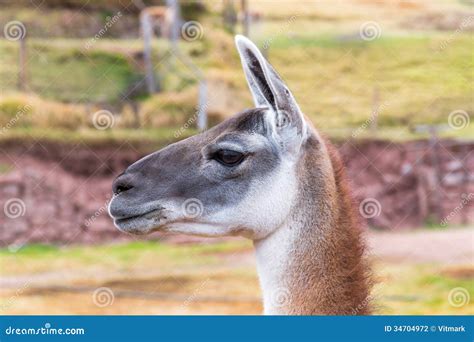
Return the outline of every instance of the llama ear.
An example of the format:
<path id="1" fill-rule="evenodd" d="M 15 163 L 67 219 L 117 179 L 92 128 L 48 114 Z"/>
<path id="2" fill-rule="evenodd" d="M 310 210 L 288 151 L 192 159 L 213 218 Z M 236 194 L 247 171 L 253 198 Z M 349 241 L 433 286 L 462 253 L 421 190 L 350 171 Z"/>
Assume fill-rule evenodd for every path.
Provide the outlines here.
<path id="1" fill-rule="evenodd" d="M 240 35 L 236 35 L 235 40 L 249 87 L 252 94 L 256 107 L 267 107 L 275 112 L 275 123 L 278 130 L 282 130 L 288 127 L 296 128 L 298 135 L 302 136 L 305 131 L 305 122 L 300 110 L 292 94 L 281 78 L 270 64 L 266 60 L 262 55 L 258 48 L 248 39 Z"/>

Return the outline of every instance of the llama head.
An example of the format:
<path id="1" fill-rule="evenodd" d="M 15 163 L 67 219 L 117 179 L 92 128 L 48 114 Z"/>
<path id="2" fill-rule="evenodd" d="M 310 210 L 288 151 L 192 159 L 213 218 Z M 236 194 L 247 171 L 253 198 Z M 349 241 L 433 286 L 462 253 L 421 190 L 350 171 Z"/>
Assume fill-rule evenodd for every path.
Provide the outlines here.
<path id="1" fill-rule="evenodd" d="M 207 236 L 241 235 L 254 239 L 261 239 L 283 224 L 296 200 L 298 188 L 297 175 L 297 165 L 305 141 L 311 133 L 292 94 L 271 65 L 267 62 L 253 43 L 241 36 L 236 36 L 236 43 L 248 83 L 257 108 L 244 111 L 207 131 L 170 145 L 141 159 L 129 167 L 113 182 L 114 197 L 109 206 L 109 212 L 118 228 L 123 231 L 135 234 L 144 234 L 156 231 L 162 231 Z"/>

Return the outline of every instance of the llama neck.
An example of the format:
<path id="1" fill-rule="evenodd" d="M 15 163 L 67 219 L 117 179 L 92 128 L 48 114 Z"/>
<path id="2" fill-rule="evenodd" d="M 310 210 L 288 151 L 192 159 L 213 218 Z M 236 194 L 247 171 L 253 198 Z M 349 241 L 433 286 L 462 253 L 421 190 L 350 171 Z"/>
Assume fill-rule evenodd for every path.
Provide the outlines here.
<path id="1" fill-rule="evenodd" d="M 331 180 L 308 176 L 301 186 L 304 192 L 287 221 L 270 235 L 263 239 L 255 242 L 258 272 L 263 293 L 265 314 L 298 314 L 302 315 L 327 314 L 368 314 L 368 302 L 369 288 L 367 273 L 367 266 L 363 257 L 363 246 L 355 217 L 351 215 L 352 205 L 343 179 L 342 168 L 337 155 L 330 154 Z"/>

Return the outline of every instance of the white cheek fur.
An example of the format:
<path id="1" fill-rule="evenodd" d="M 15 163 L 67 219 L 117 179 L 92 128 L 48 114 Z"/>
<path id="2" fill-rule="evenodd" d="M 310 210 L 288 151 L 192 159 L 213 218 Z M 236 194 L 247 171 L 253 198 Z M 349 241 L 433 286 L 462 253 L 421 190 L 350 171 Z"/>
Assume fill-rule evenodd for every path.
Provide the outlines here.
<path id="1" fill-rule="evenodd" d="M 222 210 L 212 216 L 211 221 L 222 223 L 229 227 L 242 227 L 251 232 L 253 239 L 261 239 L 268 235 L 282 225 L 285 221 L 289 214 L 297 192 L 297 184 L 294 167 L 293 163 L 283 161 L 277 169 L 263 179 L 257 179 L 252 182 L 249 190 L 244 199 L 235 206 Z"/>

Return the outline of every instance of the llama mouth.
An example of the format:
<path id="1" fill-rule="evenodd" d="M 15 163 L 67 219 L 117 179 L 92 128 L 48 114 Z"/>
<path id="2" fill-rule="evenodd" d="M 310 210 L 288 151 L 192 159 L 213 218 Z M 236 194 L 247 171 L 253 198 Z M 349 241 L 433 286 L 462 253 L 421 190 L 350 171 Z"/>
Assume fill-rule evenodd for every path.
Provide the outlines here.
<path id="1" fill-rule="evenodd" d="M 152 218 L 156 218 L 156 214 L 158 214 L 161 210 L 162 212 L 162 208 L 157 208 L 159 209 L 154 209 L 146 212 L 142 214 L 129 216 L 126 217 L 116 218 L 115 222 L 126 222 L 126 221 L 135 219 L 140 218 L 146 218 L 148 219 Z"/>
<path id="2" fill-rule="evenodd" d="M 148 211 L 142 214 L 125 217 L 117 218 L 114 219 L 114 223 L 117 228 L 122 231 L 133 234 L 141 235 L 149 233 L 154 227 L 158 226 L 163 219 L 167 219 L 162 214 L 163 208 L 159 208 Z"/>

